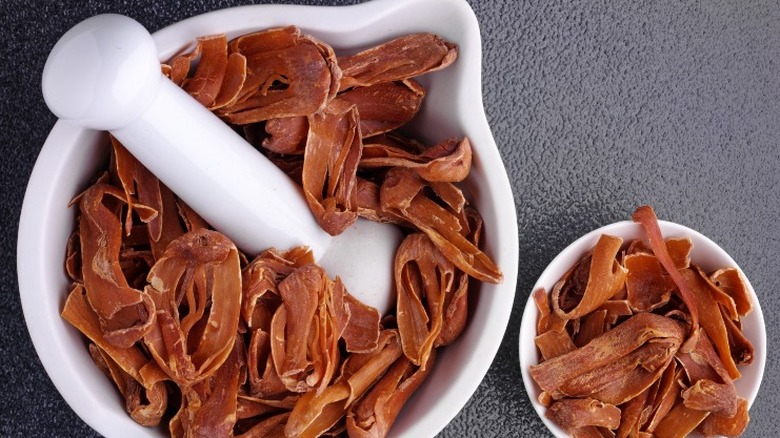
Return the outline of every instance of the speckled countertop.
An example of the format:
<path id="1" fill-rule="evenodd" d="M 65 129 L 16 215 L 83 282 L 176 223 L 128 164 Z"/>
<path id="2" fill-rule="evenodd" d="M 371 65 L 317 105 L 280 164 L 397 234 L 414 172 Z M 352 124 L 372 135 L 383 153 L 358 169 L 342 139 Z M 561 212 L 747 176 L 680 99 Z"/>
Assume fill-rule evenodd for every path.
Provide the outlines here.
<path id="1" fill-rule="evenodd" d="M 780 436 L 780 324 L 780 298 L 777 283 L 780 262 L 780 6 L 777 1 L 534 1 L 470 1 L 480 23 L 483 41 L 484 105 L 513 186 L 520 234 L 520 266 L 515 307 L 500 350 L 480 388 L 441 436 L 544 436 L 548 434 L 526 397 L 517 363 L 517 341 L 521 313 L 533 283 L 550 260 L 573 239 L 601 225 L 628 218 L 637 205 L 652 204 L 660 217 L 692 227 L 718 242 L 740 264 L 757 291 L 766 319 L 769 350 L 765 378 L 751 413 L 753 419 L 746 437 Z M 82 19 L 102 12 L 118 12 L 134 17 L 152 31 L 201 12 L 250 2 L 200 0 L 169 2 L 36 1 L 4 0 L 0 5 L 2 36 L 0 43 L 0 149 L 1 183 L 0 264 L 0 383 L 0 436 L 90 436 L 96 434 L 68 408 L 49 380 L 34 351 L 22 317 L 16 278 L 16 235 L 25 186 L 38 153 L 54 120 L 40 96 L 40 75 L 47 54 L 60 35 Z M 342 5 L 354 1 L 300 1 L 300 3 Z"/>

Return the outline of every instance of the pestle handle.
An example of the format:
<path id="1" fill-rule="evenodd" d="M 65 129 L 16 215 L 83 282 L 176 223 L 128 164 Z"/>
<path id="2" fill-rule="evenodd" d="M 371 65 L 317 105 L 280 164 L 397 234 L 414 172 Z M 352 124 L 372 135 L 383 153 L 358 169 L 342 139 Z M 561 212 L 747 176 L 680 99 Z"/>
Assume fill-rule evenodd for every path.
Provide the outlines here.
<path id="1" fill-rule="evenodd" d="M 392 262 L 403 235 L 396 227 L 360 219 L 349 229 L 337 237 L 331 237 L 316 223 L 300 188 L 281 171 L 228 126 L 176 85 L 162 75 L 154 41 L 146 29 L 136 21 L 121 15 L 107 14 L 89 18 L 69 30 L 54 47 L 44 67 L 42 85 L 44 98 L 51 111 L 60 118 L 85 128 L 110 131 L 136 158 L 208 222 L 235 242 L 240 249 L 252 255 L 272 247 L 282 250 L 307 244 L 330 276 L 340 276 L 351 293 L 363 302 L 376 308 L 384 315 L 395 302 Z"/>
<path id="2" fill-rule="evenodd" d="M 259 153 L 227 125 L 162 75 L 154 41 L 142 25 L 128 17 L 112 14 L 91 17 L 69 30 L 54 47 L 44 67 L 42 85 L 45 102 L 56 116 L 83 127 L 110 131 L 135 157 L 207 221 L 230 238 L 244 251 L 254 254 L 271 247 L 282 249 L 303 245 L 311 247 L 317 259 L 323 255 L 332 238 L 316 224 L 301 191 L 284 173 Z"/>

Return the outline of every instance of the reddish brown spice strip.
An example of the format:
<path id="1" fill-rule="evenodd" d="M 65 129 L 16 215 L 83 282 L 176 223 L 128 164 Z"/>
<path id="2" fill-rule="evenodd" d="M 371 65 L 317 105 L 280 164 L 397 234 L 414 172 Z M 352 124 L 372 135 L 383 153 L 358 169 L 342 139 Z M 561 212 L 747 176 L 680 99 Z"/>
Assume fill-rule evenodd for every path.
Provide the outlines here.
<path id="1" fill-rule="evenodd" d="M 320 226 L 331 235 L 338 235 L 357 219 L 357 170 L 362 150 L 358 114 L 354 106 L 336 100 L 322 112 L 309 116 L 309 131 L 307 139 L 302 178 L 303 188 L 308 204 Z"/>
<path id="2" fill-rule="evenodd" d="M 725 314 L 725 310 L 721 306 L 721 311 L 724 323 L 727 331 L 729 347 L 732 358 L 737 366 L 748 365 L 752 363 L 754 356 L 754 348 L 749 339 L 745 336 L 740 327 L 738 327 L 736 322 L 730 318 Z"/>
<path id="3" fill-rule="evenodd" d="M 734 321 L 739 321 L 740 317 L 734 299 L 721 289 L 715 285 L 708 274 L 703 271 L 700 267 L 696 266 L 695 267 L 708 285 L 708 290 L 712 299 L 720 308 L 724 315 L 724 318 Z"/>
<path id="4" fill-rule="evenodd" d="M 270 333 L 259 328 L 252 332 L 246 353 L 248 392 L 249 396 L 263 399 L 278 396 L 289 392 L 279 376 L 276 370 L 271 353 L 270 337 Z M 264 402 L 261 406 L 264 410 L 255 415 L 264 413 L 265 409 L 269 409 Z"/>
<path id="5" fill-rule="evenodd" d="M 405 357 L 399 358 L 386 373 L 358 403 L 352 405 L 347 415 L 347 431 L 350 437 L 382 437 L 386 436 L 405 403 L 419 387 L 430 372 L 435 358 L 435 349 L 423 367 L 416 367 Z"/>
<path id="6" fill-rule="evenodd" d="M 297 436 L 304 437 L 321 435 L 345 416 L 346 408 L 350 402 L 361 397 L 368 389 L 402 354 L 396 333 L 392 331 L 385 331 L 380 337 L 380 347 L 370 353 L 352 355 L 344 362 L 342 374 L 335 384 L 328 387 L 322 392 L 310 391 L 301 396 L 293 409 L 287 422 L 284 431 L 287 436 Z"/>
<path id="7" fill-rule="evenodd" d="M 69 294 L 62 312 L 62 317 L 80 331 L 104 353 L 112 358 L 123 371 L 142 384 L 145 388 L 150 389 L 158 382 L 166 379 L 167 377 L 151 358 L 145 355 L 141 349 L 136 346 L 125 348 L 116 346 L 107 340 L 101 328 L 99 318 L 89 303 L 83 285 L 75 284 Z M 142 368 L 146 370 L 145 376 L 141 372 Z"/>
<path id="8" fill-rule="evenodd" d="M 398 249 L 394 265 L 394 273 L 397 292 L 397 316 L 399 335 L 405 356 L 415 365 L 422 367 L 426 362 L 443 327 L 445 297 L 454 293 L 455 268 L 433 244 L 427 236 L 421 233 L 415 233 L 406 237 Z"/>
<path id="9" fill-rule="evenodd" d="M 700 433 L 706 437 L 717 436 L 736 437 L 742 435 L 746 429 L 749 423 L 748 406 L 747 400 L 739 397 L 737 407 L 736 414 L 732 416 L 714 413 L 710 415 L 701 423 L 697 429 Z"/>
<path id="10" fill-rule="evenodd" d="M 654 255 L 643 253 L 625 255 L 624 264 L 628 272 L 626 282 L 627 298 L 633 310 L 638 312 L 649 311 L 662 306 L 668 302 L 675 285 L 671 278 L 667 275 Z"/>
<path id="11" fill-rule="evenodd" d="M 457 271 L 453 283 L 453 290 L 445 295 L 444 300 L 444 311 L 442 328 L 437 338 L 434 343 L 434 347 L 439 347 L 447 345 L 455 341 L 466 328 L 468 315 L 468 302 L 469 280 L 468 276 L 464 272 Z"/>
<path id="12" fill-rule="evenodd" d="M 315 318 L 321 297 L 325 292 L 328 280 L 323 270 L 318 266 L 311 264 L 296 270 L 279 283 L 279 290 L 283 303 L 274 315 L 271 327 L 271 347 L 275 367 L 289 391 L 304 392 L 316 385 L 306 384 L 304 375 L 314 371 L 311 366 L 314 355 L 324 353 L 309 343 L 311 330 L 318 322 Z M 327 384 L 331 376 L 323 376 L 319 380 L 315 377 L 317 385 L 323 381 Z M 310 346 L 314 351 L 310 352 Z"/>
<path id="13" fill-rule="evenodd" d="M 587 427 L 575 428 L 571 433 L 572 438 L 614 438 L 615 434 L 612 430 L 606 428 L 593 426 L 585 426 Z"/>
<path id="14" fill-rule="evenodd" d="M 674 340 L 681 344 L 684 335 L 683 330 L 675 321 L 661 316 L 649 313 L 642 313 L 632 317 L 620 325 L 584 346 L 572 352 L 530 367 L 531 375 L 540 387 L 557 399 L 562 398 L 561 387 L 573 378 L 609 365 L 622 358 L 627 356 L 647 343 L 657 343 L 661 340 L 666 339 Z"/>
<path id="15" fill-rule="evenodd" d="M 585 398 L 581 399 L 564 399 L 554 402 L 548 409 L 545 414 L 546 417 L 567 431 L 571 432 L 575 429 L 588 426 L 594 426 L 605 427 L 609 429 L 617 429 L 620 423 L 621 411 L 616 406 L 590 398 Z"/>
<path id="16" fill-rule="evenodd" d="M 726 328 L 718 304 L 713 298 L 708 281 L 698 269 L 687 269 L 680 272 L 681 276 L 686 283 L 688 290 L 692 297 L 696 312 L 695 313 L 701 316 L 700 322 L 702 327 L 715 346 L 721 361 L 732 379 L 738 378 L 740 374 L 734 361 L 731 355 Z"/>
<path id="17" fill-rule="evenodd" d="M 673 407 L 679 396 L 680 387 L 678 382 L 680 382 L 682 377 L 682 370 L 677 368 L 677 361 L 672 361 L 662 375 L 656 397 L 647 418 L 643 426 L 643 430 L 652 433 L 655 429 L 660 421 L 664 418 Z"/>
<path id="18" fill-rule="evenodd" d="M 374 308 L 366 305 L 347 292 L 343 285 L 339 280 L 334 287 L 334 296 L 336 295 L 335 291 L 339 291 L 343 298 L 343 304 L 339 304 L 334 301 L 334 315 L 340 315 L 344 319 L 336 321 L 337 325 L 344 328 L 340 329 L 341 337 L 345 342 L 345 347 L 348 352 L 353 353 L 366 353 L 371 351 L 376 348 L 380 331 L 380 313 Z M 343 313 L 337 307 L 343 306 Z"/>
<path id="19" fill-rule="evenodd" d="M 246 77 L 234 105 L 220 107 L 216 112 L 228 122 L 241 125 L 275 118 L 297 116 L 313 114 L 323 109 L 335 95 L 341 75 L 331 48 L 311 37 L 301 34 L 299 28 L 291 27 L 272 29 L 258 32 L 240 37 L 229 44 L 229 53 L 240 53 L 246 60 Z"/>
<path id="20" fill-rule="evenodd" d="M 270 249 L 263 252 L 242 269 L 242 316 L 245 323 L 252 328 L 258 327 L 270 332 L 271 317 L 281 303 L 277 284 L 297 269 L 308 264 L 314 263 L 313 253 L 306 248 L 298 247 L 285 252 L 280 252 L 274 249 Z"/>
<path id="21" fill-rule="evenodd" d="M 689 386 L 682 394 L 686 406 L 693 409 L 722 412 L 730 416 L 735 412 L 737 403 L 737 394 L 733 382 L 715 350 L 706 333 L 702 331 L 696 331 L 689 338 L 677 354 L 678 359 L 687 374 Z"/>
<path id="22" fill-rule="evenodd" d="M 370 169 L 397 166 L 411 168 L 426 181 L 456 182 L 464 180 L 470 171 L 472 159 L 472 149 L 469 141 L 466 137 L 460 140 L 453 138 L 441 142 L 422 151 L 409 151 L 391 141 L 386 141 L 386 139 L 366 141 L 360 163 L 361 168 Z"/>
<path id="23" fill-rule="evenodd" d="M 621 409 L 620 424 L 616 432 L 616 438 L 625 438 L 629 436 L 635 436 L 639 433 L 642 411 L 648 399 L 650 388 L 649 388 L 644 391 L 624 404 Z"/>
<path id="24" fill-rule="evenodd" d="M 184 81 L 182 88 L 186 91 L 205 107 L 212 107 L 222 87 L 223 80 L 225 77 L 228 63 L 227 44 L 227 40 L 224 34 L 201 37 L 197 39 L 199 48 L 201 55 L 194 76 Z"/>
<path id="25" fill-rule="evenodd" d="M 539 312 L 539 315 L 537 319 L 537 334 L 540 335 L 548 331 L 555 331 L 560 332 L 564 330 L 568 322 L 568 320 L 562 318 L 557 314 L 551 311 L 549 300 L 550 299 L 545 290 L 542 288 L 533 292 L 532 296 Z"/>
<path id="26" fill-rule="evenodd" d="M 670 361 L 674 359 L 674 354 L 680 346 L 681 339 L 669 338 L 652 340 L 614 362 L 572 378 L 559 387 L 561 393 L 570 396 L 581 397 L 590 396 L 608 403 L 619 405 L 635 397 L 652 385 L 660 376 Z"/>
<path id="27" fill-rule="evenodd" d="M 113 163 L 117 177 L 125 193 L 125 199 L 127 203 L 127 207 L 125 222 L 125 231 L 128 236 L 133 226 L 133 211 L 137 214 L 141 221 L 147 224 L 149 235 L 152 241 L 159 241 L 162 230 L 160 212 L 162 208 L 162 204 L 160 184 L 159 180 L 136 160 L 112 135 L 111 140 L 113 151 Z"/>
<path id="28" fill-rule="evenodd" d="M 732 416 L 736 413 L 736 402 L 737 398 L 736 389 L 732 383 L 719 383 L 706 379 L 699 379 L 691 386 L 684 390 L 681 394 L 685 405 L 691 409 L 695 409 Z"/>
<path id="29" fill-rule="evenodd" d="M 453 63 L 457 56 L 457 47 L 434 34 L 412 34 L 395 39 L 350 56 L 339 57 L 338 63 L 344 74 L 339 88 L 343 90 L 357 86 L 366 86 L 379 83 L 406 79 L 444 68 Z"/>
<path id="30" fill-rule="evenodd" d="M 652 435 L 659 438 L 683 438 L 695 430 L 709 414 L 709 412 L 687 408 L 681 401 L 673 407 L 670 411 L 658 424 Z"/>
<path id="31" fill-rule="evenodd" d="M 273 398 L 260 398 L 247 395 L 240 391 L 237 396 L 237 418 L 240 420 L 261 416 L 268 413 L 277 413 L 281 411 L 288 411 L 292 409 L 297 401 L 301 397 L 297 394 L 285 394 L 285 396 L 277 399 Z"/>
<path id="32" fill-rule="evenodd" d="M 113 380 L 125 400 L 125 407 L 129 415 L 139 424 L 146 426 L 157 426 L 165 413 L 168 402 L 168 395 L 163 381 L 159 381 L 147 389 L 134 377 L 128 373 L 105 351 L 93 344 L 89 344 L 89 351 L 96 365 Z"/>
<path id="33" fill-rule="evenodd" d="M 265 418 L 252 425 L 249 429 L 242 433 L 235 434 L 236 438 L 252 438 L 275 437 L 284 437 L 284 426 L 289 417 L 289 412 L 283 412 L 272 415 Z"/>
<path id="34" fill-rule="evenodd" d="M 82 258 L 80 244 L 80 238 L 78 230 L 75 230 L 68 239 L 66 246 L 65 269 L 69 279 L 74 282 L 79 283 L 83 283 L 81 261 Z"/>
<path id="35" fill-rule="evenodd" d="M 698 311 L 695 304 L 693 294 L 690 289 L 685 280 L 678 271 L 676 266 L 668 251 L 663 239 L 655 212 L 650 206 L 643 206 L 636 209 L 632 216 L 633 221 L 641 224 L 644 228 L 647 234 L 652 249 L 664 268 L 671 277 L 677 286 L 683 300 L 688 308 L 691 317 L 692 329 L 694 330 L 698 327 L 699 323 Z"/>
<path id="36" fill-rule="evenodd" d="M 574 343 L 578 348 L 583 346 L 592 340 L 600 336 L 605 332 L 606 320 L 608 312 L 607 310 L 596 310 L 583 317 L 583 322 L 581 322 L 579 331 L 577 333 L 574 338 Z"/>
<path id="37" fill-rule="evenodd" d="M 577 349 L 577 347 L 566 330 L 558 331 L 551 330 L 537 336 L 535 340 L 536 345 L 545 361 L 571 352 Z"/>
<path id="38" fill-rule="evenodd" d="M 413 225 L 409 224 L 401 217 L 383 208 L 381 204 L 380 191 L 380 186 L 374 182 L 358 177 L 357 180 L 357 193 L 358 215 L 372 221 L 400 225 L 404 225 L 411 228 Z"/>
<path id="39" fill-rule="evenodd" d="M 170 66 L 163 65 L 162 67 L 163 73 L 167 75 L 170 79 L 173 82 L 177 85 L 182 86 L 188 75 L 191 68 L 192 62 L 200 56 L 200 45 L 198 44 L 193 51 L 188 54 L 181 55 L 174 58 L 170 65 Z"/>
<path id="40" fill-rule="evenodd" d="M 244 349 L 240 335 L 231 345 L 231 350 L 229 355 L 219 368 L 214 372 L 211 378 L 202 380 L 189 387 L 183 388 L 182 403 L 179 410 L 170 423 L 171 436 L 201 436 L 218 437 L 231 436 L 236 422 L 237 400 L 236 395 L 242 382 L 242 370 L 244 366 Z"/>
<path id="41" fill-rule="evenodd" d="M 716 287 L 731 297 L 735 304 L 737 312 L 740 316 L 744 316 L 748 314 L 752 311 L 752 306 L 745 282 L 739 270 L 735 268 L 723 268 L 711 274 L 710 279 Z"/>
<path id="42" fill-rule="evenodd" d="M 241 293 L 241 278 L 238 252 L 234 244 L 218 232 L 207 230 L 195 230 L 173 241 L 149 273 L 149 285 L 145 290 L 153 299 L 157 310 L 155 323 L 144 339 L 145 344 L 156 361 L 174 381 L 183 386 L 189 386 L 211 376 L 224 362 L 232 350 L 240 315 Z M 185 303 L 186 307 L 182 308 L 179 303 Z"/>
<path id="43" fill-rule="evenodd" d="M 372 137 L 395 129 L 404 125 L 414 117 L 420 109 L 426 90 L 416 81 L 410 79 L 396 82 L 385 82 L 363 87 L 356 87 L 338 94 L 337 99 L 356 107 L 360 116 L 360 130 L 363 138 Z"/>
<path id="44" fill-rule="evenodd" d="M 373 351 L 377 346 L 380 329 L 380 316 L 376 309 L 364 305 L 348 294 L 340 279 L 330 280 L 322 268 L 312 263 L 296 269 L 279 283 L 278 288 L 282 301 L 271 320 L 270 342 L 273 365 L 281 382 L 290 392 L 306 392 L 314 389 L 321 394 L 331 382 L 341 360 L 339 340 L 344 339 L 347 352 L 353 353 Z"/>
<path id="45" fill-rule="evenodd" d="M 265 130 L 268 135 L 262 142 L 262 147 L 276 153 L 285 154 L 304 154 L 309 128 L 308 118 L 304 116 L 298 116 L 296 117 L 275 118 L 267 121 L 265 125 Z"/>
<path id="46" fill-rule="evenodd" d="M 201 217 L 190 207 L 185 203 L 179 199 L 175 199 L 175 203 L 182 223 L 184 226 L 184 231 L 192 231 L 210 228 L 207 222 Z M 165 202 L 166 197 L 165 192 L 170 193 L 175 198 L 175 196 L 169 189 L 162 192 L 165 193 L 163 197 L 165 205 Z M 177 234 L 174 238 L 179 236 Z M 165 224 L 168 221 L 167 218 Z M 173 238 L 169 240 L 173 241 Z"/>
<path id="47" fill-rule="evenodd" d="M 215 111 L 223 108 L 230 107 L 236 103 L 239 97 L 247 76 L 247 61 L 246 57 L 239 53 L 232 53 L 228 56 L 224 77 L 214 103 L 207 106 L 210 110 Z"/>
<path id="48" fill-rule="evenodd" d="M 551 314 L 549 303 L 549 298 L 544 288 L 540 288 L 532 292 L 532 297 L 537 308 L 538 312 L 537 317 L 536 332 L 538 336 L 545 333 L 550 329 L 548 327 Z"/>
<path id="49" fill-rule="evenodd" d="M 607 312 L 606 323 L 610 329 L 617 324 L 618 320 L 623 317 L 630 316 L 634 313 L 633 312 L 627 300 L 621 300 L 609 299 L 596 310 L 606 310 Z"/>
<path id="50" fill-rule="evenodd" d="M 693 247 L 692 241 L 690 237 L 682 237 L 680 238 L 670 238 L 665 240 L 666 247 L 670 257 L 675 265 L 678 269 L 684 269 L 689 267 L 691 262 L 690 257 L 690 253 Z"/>
<path id="51" fill-rule="evenodd" d="M 163 255 L 165 250 L 170 243 L 181 236 L 188 231 L 198 228 L 203 229 L 208 228 L 202 218 L 201 218 L 185 204 L 177 199 L 173 192 L 163 184 L 160 184 L 159 189 L 160 195 L 162 202 L 158 212 L 158 216 L 155 220 L 159 220 L 161 229 L 159 237 L 156 241 L 152 239 L 149 243 L 154 261 L 159 260 Z"/>
<path id="52" fill-rule="evenodd" d="M 501 281 L 502 275 L 499 269 L 491 259 L 474 244 L 461 234 L 461 226 L 456 215 L 443 208 L 425 194 L 424 189 L 426 185 L 412 170 L 395 167 L 388 172 L 382 185 L 380 193 L 381 203 L 388 210 L 404 218 L 426 234 L 447 259 L 457 267 L 478 280 L 494 283 Z"/>
<path id="53" fill-rule="evenodd" d="M 181 219 L 193 221 L 199 219 L 186 205 L 178 201 L 172 191 L 163 184 L 136 159 L 115 139 L 111 137 L 112 149 L 111 172 L 113 180 L 118 180 L 124 191 L 128 202 L 128 206 L 125 217 L 125 228 L 126 232 L 125 247 L 141 246 L 150 245 L 154 261 L 159 259 L 169 243 L 183 234 L 187 230 L 182 226 Z M 135 215 L 144 223 L 147 230 L 146 235 L 140 236 L 133 219 Z M 186 216 L 182 215 L 182 210 L 186 210 Z M 148 272 L 148 268 L 143 271 Z"/>
<path id="54" fill-rule="evenodd" d="M 602 235 L 594 248 L 590 263 L 586 285 L 584 291 L 571 288 L 567 282 L 560 287 L 556 286 L 553 290 L 552 299 L 553 308 L 558 315 L 565 319 L 573 319 L 582 317 L 599 307 L 623 287 L 626 277 L 627 271 L 617 262 L 615 258 L 622 244 L 622 239 L 614 236 Z"/>
<path id="55" fill-rule="evenodd" d="M 80 206 L 81 214 L 79 222 L 82 258 L 82 275 L 89 303 L 98 316 L 102 330 L 107 341 L 119 347 L 128 348 L 144 336 L 151 328 L 156 305 L 148 295 L 129 286 L 119 263 L 122 234 L 122 226 L 118 217 L 118 211 L 125 202 L 125 195 L 114 187 L 97 183 L 85 191 L 81 197 Z"/>

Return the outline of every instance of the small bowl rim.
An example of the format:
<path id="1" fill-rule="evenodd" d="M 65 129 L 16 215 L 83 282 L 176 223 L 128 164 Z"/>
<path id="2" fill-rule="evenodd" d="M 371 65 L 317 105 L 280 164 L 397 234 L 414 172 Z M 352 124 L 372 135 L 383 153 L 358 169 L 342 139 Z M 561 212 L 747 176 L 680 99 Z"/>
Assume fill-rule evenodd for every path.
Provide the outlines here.
<path id="1" fill-rule="evenodd" d="M 604 225 L 585 234 L 575 240 L 554 257 L 541 274 L 531 290 L 522 315 L 518 343 L 519 363 L 525 391 L 536 413 L 551 433 L 558 438 L 564 438 L 571 435 L 545 417 L 546 408 L 536 399 L 541 390 L 530 375 L 529 366 L 538 363 L 539 355 L 534 342 L 538 312 L 532 296 L 532 292 L 544 287 L 548 293 L 566 270 L 587 251 L 591 249 L 602 234 L 609 234 L 623 238 L 625 243 L 627 234 L 637 235 L 647 241 L 641 224 L 626 220 Z M 689 236 L 694 242 L 692 261 L 697 256 L 696 242 L 703 243 L 709 248 L 698 248 L 699 252 L 709 250 L 719 259 L 725 260 L 728 264 L 719 267 L 734 267 L 739 270 L 746 284 L 753 306 L 752 311 L 745 317 L 755 319 L 754 326 L 758 328 L 756 339 L 751 339 L 756 351 L 753 363 L 749 365 L 755 373 L 747 394 L 739 393 L 739 395 L 746 398 L 750 407 L 756 398 L 762 381 L 766 362 L 766 327 L 760 303 L 752 285 L 742 269 L 724 249 L 710 238 L 688 227 L 674 222 L 658 220 L 664 238 Z"/>

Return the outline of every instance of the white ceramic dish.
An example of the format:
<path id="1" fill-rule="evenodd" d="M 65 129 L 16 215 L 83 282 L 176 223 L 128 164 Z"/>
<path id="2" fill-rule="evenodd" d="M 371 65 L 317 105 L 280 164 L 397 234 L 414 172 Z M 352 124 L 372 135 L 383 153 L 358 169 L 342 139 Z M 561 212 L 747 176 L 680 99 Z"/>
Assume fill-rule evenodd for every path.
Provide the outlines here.
<path id="1" fill-rule="evenodd" d="M 191 18 L 167 27 L 154 35 L 161 61 L 191 47 L 197 36 L 225 32 L 229 38 L 263 28 L 293 24 L 334 46 L 341 53 L 359 50 L 403 34 L 423 31 L 436 33 L 460 46 L 459 60 L 449 68 L 422 78 L 429 93 L 414 128 L 427 142 L 454 136 L 468 136 L 474 148 L 473 170 L 466 183 L 469 198 L 482 213 L 485 224 L 485 249 L 502 269 L 505 279 L 500 285 L 482 284 L 476 292 L 468 327 L 459 340 L 442 351 L 432 374 L 400 414 L 390 434 L 419 437 L 436 435 L 461 409 L 479 385 L 496 354 L 507 325 L 515 294 L 518 259 L 518 238 L 514 202 L 508 178 L 483 112 L 481 89 L 481 44 L 476 17 L 464 0 L 379 0 L 350 7 L 311 7 L 284 5 L 258 5 L 222 10 Z M 160 436 L 163 430 L 139 427 L 126 413 L 121 400 L 111 382 L 93 365 L 79 333 L 59 317 L 68 286 L 63 266 L 66 241 L 74 227 L 75 209 L 66 207 L 71 198 L 85 188 L 89 180 L 107 156 L 106 135 L 59 122 L 53 128 L 39 156 L 27 188 L 20 221 L 17 257 L 20 293 L 27 326 L 44 367 L 65 400 L 82 419 L 101 434 L 111 437 Z"/>
<path id="2" fill-rule="evenodd" d="M 545 269 L 531 291 L 543 288 L 549 293 L 565 272 L 589 250 L 594 246 L 602 234 L 608 234 L 620 237 L 626 242 L 633 239 L 642 238 L 646 240 L 642 225 L 629 221 L 622 221 L 605 226 L 590 232 L 578 239 L 562 251 Z M 755 292 L 744 273 L 753 306 L 752 312 L 743 318 L 743 331 L 755 348 L 755 355 L 752 365 L 739 368 L 743 376 L 735 382 L 739 396 L 747 399 L 750 406 L 757 395 L 763 375 L 766 358 L 766 334 L 763 315 Z M 531 377 L 529 367 L 539 362 L 540 357 L 534 341 L 536 334 L 536 325 L 538 314 L 534 300 L 530 296 L 523 313 L 519 337 L 519 354 L 521 371 L 526 391 L 536 411 L 549 430 L 557 437 L 564 438 L 570 436 L 544 416 L 546 408 L 539 403 L 537 399 L 541 391 Z M 735 267 L 741 270 L 734 260 L 721 248 L 707 237 L 685 226 L 665 221 L 659 221 L 664 238 L 689 236 L 693 241 L 693 247 L 691 255 L 692 262 L 700 266 L 706 271 L 712 271 L 725 267 Z"/>

